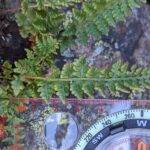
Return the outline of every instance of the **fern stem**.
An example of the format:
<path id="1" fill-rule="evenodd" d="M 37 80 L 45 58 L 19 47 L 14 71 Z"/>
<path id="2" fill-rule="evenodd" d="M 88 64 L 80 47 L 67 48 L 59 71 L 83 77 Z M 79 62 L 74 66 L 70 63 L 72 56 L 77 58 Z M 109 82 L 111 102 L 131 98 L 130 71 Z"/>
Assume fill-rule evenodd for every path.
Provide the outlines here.
<path id="1" fill-rule="evenodd" d="M 64 81 L 65 82 L 80 81 L 106 81 L 104 82 L 113 81 L 120 81 L 125 80 L 123 81 L 128 80 L 126 81 L 131 80 L 146 79 L 150 78 L 149 74 L 148 76 L 143 76 L 131 77 L 127 77 L 113 78 L 108 79 L 110 78 L 53 78 L 49 79 L 51 78 L 36 77 L 23 75 L 23 77 L 28 78 L 26 79 L 39 80 L 45 80 L 51 82 L 55 82 L 59 81 L 57 82 L 61 81 L 60 82 Z"/>

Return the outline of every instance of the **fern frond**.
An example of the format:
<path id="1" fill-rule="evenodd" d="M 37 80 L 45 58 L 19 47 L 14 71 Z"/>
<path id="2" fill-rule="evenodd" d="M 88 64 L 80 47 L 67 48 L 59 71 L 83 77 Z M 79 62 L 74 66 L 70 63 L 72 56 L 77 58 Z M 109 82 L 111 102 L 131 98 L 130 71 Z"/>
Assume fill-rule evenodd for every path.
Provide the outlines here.
<path id="1" fill-rule="evenodd" d="M 118 93 L 127 93 L 127 94 L 133 91 L 144 91 L 144 90 L 149 88 L 150 86 L 150 69 L 148 68 L 138 68 L 134 66 L 132 66 L 130 70 L 128 64 L 124 64 L 123 62 L 119 61 L 115 63 L 110 67 L 106 67 L 103 69 L 94 68 L 89 66 L 85 58 L 81 57 L 80 59 L 75 60 L 75 62 L 71 64 L 65 64 L 59 76 L 51 78 L 47 79 L 41 78 L 37 78 L 40 80 L 44 80 L 44 82 L 49 82 L 54 85 L 54 89 L 53 94 L 57 93 L 57 97 L 58 96 L 64 101 L 69 94 L 69 91 L 76 97 L 80 99 L 83 98 L 85 92 L 89 97 L 94 97 L 95 90 L 99 92 L 102 97 L 106 97 L 108 92 L 109 91 L 111 95 L 117 97 L 121 95 Z"/>

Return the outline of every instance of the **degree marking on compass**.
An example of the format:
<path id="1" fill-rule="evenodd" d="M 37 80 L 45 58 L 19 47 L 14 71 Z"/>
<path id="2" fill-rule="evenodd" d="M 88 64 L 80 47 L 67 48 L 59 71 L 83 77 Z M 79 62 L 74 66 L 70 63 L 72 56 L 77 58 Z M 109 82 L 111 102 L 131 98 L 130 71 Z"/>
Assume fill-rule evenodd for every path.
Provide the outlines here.
<path id="1" fill-rule="evenodd" d="M 141 117 L 145 116 L 144 115 L 144 110 L 141 110 Z"/>
<path id="2" fill-rule="evenodd" d="M 93 126 L 96 130 L 96 126 L 94 125 Z"/>
<path id="3" fill-rule="evenodd" d="M 118 118 L 118 114 L 116 112 L 115 117 L 116 115 L 116 120 Z"/>

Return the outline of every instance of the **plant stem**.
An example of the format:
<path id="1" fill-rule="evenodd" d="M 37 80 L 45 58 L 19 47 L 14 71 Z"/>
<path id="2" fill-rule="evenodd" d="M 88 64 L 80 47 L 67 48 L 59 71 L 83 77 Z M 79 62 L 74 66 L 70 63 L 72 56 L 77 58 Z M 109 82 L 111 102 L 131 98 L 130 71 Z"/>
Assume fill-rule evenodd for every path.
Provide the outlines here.
<path id="1" fill-rule="evenodd" d="M 79 81 L 107 81 L 105 82 L 110 81 L 115 81 L 128 80 L 126 81 L 131 80 L 146 79 L 150 78 L 150 76 L 145 76 L 131 77 L 127 77 L 113 78 L 108 79 L 110 78 L 50 78 L 52 79 L 45 77 L 46 78 L 42 77 L 40 77 L 28 76 L 24 75 L 22 76 L 28 79 L 37 80 L 43 80 L 51 82 L 60 82 L 64 81 L 64 82 Z"/>

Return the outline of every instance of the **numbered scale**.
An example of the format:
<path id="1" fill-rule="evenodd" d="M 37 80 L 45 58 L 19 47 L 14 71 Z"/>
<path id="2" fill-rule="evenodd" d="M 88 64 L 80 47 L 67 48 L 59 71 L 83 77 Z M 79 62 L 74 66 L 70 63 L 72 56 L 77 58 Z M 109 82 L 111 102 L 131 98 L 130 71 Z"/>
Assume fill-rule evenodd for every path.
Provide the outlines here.
<path id="1" fill-rule="evenodd" d="M 146 150 L 150 149 L 150 145 L 148 144 L 150 141 L 150 110 L 140 109 L 133 109 L 129 110 L 126 110 L 117 112 L 105 117 L 104 118 L 99 120 L 93 125 L 89 128 L 79 141 L 74 150 L 135 150 Z"/>

